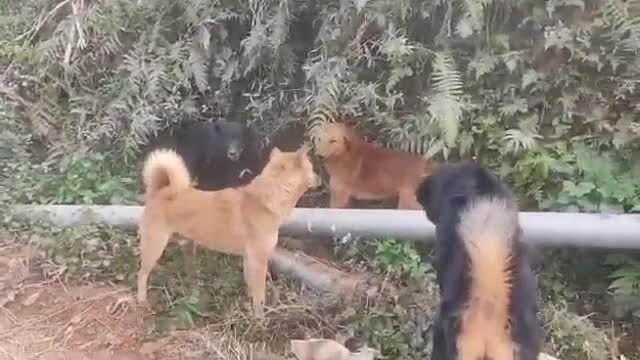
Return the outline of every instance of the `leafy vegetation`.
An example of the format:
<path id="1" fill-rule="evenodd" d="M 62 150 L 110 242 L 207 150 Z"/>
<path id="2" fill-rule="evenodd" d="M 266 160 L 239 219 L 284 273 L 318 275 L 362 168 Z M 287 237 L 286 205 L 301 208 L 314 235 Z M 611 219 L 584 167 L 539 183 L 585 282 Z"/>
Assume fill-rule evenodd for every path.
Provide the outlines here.
<path id="1" fill-rule="evenodd" d="M 173 126 L 218 115 L 249 122 L 267 139 L 293 122 L 304 122 L 311 137 L 318 124 L 343 118 L 356 118 L 359 126 L 372 130 L 387 146 L 407 149 L 441 161 L 474 158 L 492 167 L 512 185 L 524 209 L 618 213 L 640 212 L 640 0 L 455 0 L 259 1 L 255 0 L 175 1 L 76 0 L 0 1 L 0 202 L 67 203 L 135 203 L 139 155 L 158 133 Z M 422 265 L 404 245 L 387 240 L 379 242 L 375 260 L 386 271 L 397 274 L 422 273 Z M 629 293 L 640 287 L 637 257 L 627 256 L 624 261 L 606 265 L 613 268 L 611 291 Z M 183 308 L 192 309 L 194 303 L 186 293 Z M 389 335 L 380 329 L 381 339 Z"/>
<path id="2" fill-rule="evenodd" d="M 417 251 L 412 247 L 410 243 L 397 241 L 392 239 L 380 239 L 375 242 L 375 250 L 374 261 L 377 266 L 384 271 L 396 277 L 407 276 L 420 280 L 425 280 L 428 272 L 433 272 L 429 265 L 423 262 Z"/>
<path id="3" fill-rule="evenodd" d="M 100 2 L 5 2 L 2 29 L 3 94 L 18 110 L 30 135 L 51 151 L 62 148 L 67 154 L 79 147 L 122 155 L 122 149 L 133 154 L 165 127 L 216 114 L 251 122 L 267 137 L 293 120 L 306 121 L 311 130 L 321 122 L 346 117 L 358 118 L 361 125 L 375 128 L 385 143 L 442 158 L 476 158 L 492 166 L 513 183 L 528 208 L 578 208 L 588 211 L 637 211 L 640 126 L 637 113 L 640 35 L 638 2 L 613 0 L 569 1 L 401 1 L 375 0 L 360 2 L 263 1 L 191 2 L 109 0 Z M 593 151 L 600 155 L 597 167 L 591 163 Z M 624 185 L 614 187 L 613 173 Z"/>

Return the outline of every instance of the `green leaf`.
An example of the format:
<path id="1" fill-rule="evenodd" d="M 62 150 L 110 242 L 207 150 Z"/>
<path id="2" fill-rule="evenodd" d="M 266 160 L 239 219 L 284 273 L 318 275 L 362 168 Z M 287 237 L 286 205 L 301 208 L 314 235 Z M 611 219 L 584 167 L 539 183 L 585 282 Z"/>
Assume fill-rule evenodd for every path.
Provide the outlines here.
<path id="1" fill-rule="evenodd" d="M 475 76 L 476 80 L 477 80 L 484 75 L 489 73 L 494 70 L 498 63 L 498 58 L 489 53 L 484 53 L 484 52 L 477 56 L 470 62 L 468 66 L 469 70 L 475 72 Z"/>
<path id="2" fill-rule="evenodd" d="M 194 321 L 192 316 L 191 313 L 188 308 L 184 307 L 180 307 L 178 310 L 178 317 L 183 321 L 190 326 L 194 326 Z"/>
<path id="3" fill-rule="evenodd" d="M 506 53 L 501 56 L 503 62 L 509 72 L 512 73 L 516 70 L 521 60 L 522 52 L 520 51 L 511 51 Z"/>
<path id="4" fill-rule="evenodd" d="M 522 89 L 527 89 L 530 85 L 535 83 L 543 79 L 544 75 L 540 73 L 533 69 L 529 69 L 523 74 L 522 79 L 522 86 L 521 84 Z"/>
<path id="5" fill-rule="evenodd" d="M 499 112 L 501 116 L 511 116 L 517 113 L 524 113 L 528 112 L 528 105 L 525 99 L 520 98 L 516 98 L 510 103 L 504 104 L 499 108 Z"/>

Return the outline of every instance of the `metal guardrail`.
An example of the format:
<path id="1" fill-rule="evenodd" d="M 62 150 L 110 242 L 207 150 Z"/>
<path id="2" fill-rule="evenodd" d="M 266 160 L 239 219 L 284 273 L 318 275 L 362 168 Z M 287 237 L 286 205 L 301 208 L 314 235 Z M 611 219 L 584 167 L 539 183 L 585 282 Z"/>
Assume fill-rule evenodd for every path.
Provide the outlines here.
<path id="1" fill-rule="evenodd" d="M 400 239 L 424 241 L 433 241 L 435 234 L 435 226 L 428 220 L 422 211 L 387 209 L 341 209 L 319 208 L 296 208 L 281 227 L 281 234 L 293 236 L 344 236 L 348 234 L 370 238 L 386 237 Z M 526 241 L 533 245 L 589 247 L 617 249 L 640 249 L 640 215 L 628 214 L 618 215 L 583 213 L 533 212 L 520 212 L 520 220 Z M 143 206 L 95 205 L 90 206 L 78 205 L 16 205 L 13 210 L 18 217 L 34 219 L 45 218 L 60 226 L 71 226 L 90 223 L 99 223 L 127 229 L 136 229 Z"/>

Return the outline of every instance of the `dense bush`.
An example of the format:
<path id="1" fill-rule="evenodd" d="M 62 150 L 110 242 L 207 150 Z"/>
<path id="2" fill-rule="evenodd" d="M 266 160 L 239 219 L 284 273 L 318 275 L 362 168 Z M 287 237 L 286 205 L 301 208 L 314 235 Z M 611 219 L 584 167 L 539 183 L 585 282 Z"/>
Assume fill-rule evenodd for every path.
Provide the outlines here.
<path id="1" fill-rule="evenodd" d="M 632 210 L 638 197 L 639 121 L 637 111 L 640 71 L 640 1 L 595 0 L 427 1 L 403 0 L 337 1 L 166 1 L 83 0 L 3 2 L 0 52 L 5 69 L 1 92 L 21 110 L 32 134 L 54 149 L 83 147 L 136 150 L 159 130 L 176 123 L 216 114 L 252 122 L 267 136 L 290 121 L 304 121 L 311 125 L 340 117 L 357 117 L 364 126 L 373 126 L 388 144 L 443 157 L 477 158 L 492 165 L 513 182 L 530 207 L 576 206 L 584 210 Z M 579 156 L 595 151 L 615 169 L 598 169 L 623 178 L 623 190 L 599 190 L 610 181 L 599 177 Z"/>

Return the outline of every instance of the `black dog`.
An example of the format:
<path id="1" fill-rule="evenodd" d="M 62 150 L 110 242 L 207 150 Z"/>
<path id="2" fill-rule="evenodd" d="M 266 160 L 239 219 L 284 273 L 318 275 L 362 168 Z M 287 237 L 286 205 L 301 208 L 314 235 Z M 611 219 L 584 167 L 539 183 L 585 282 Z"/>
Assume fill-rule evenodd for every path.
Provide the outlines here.
<path id="1" fill-rule="evenodd" d="M 253 129 L 240 123 L 221 119 L 211 122 L 198 122 L 191 125 L 182 133 L 175 137 L 175 150 L 184 158 L 189 171 L 196 182 L 196 188 L 201 190 L 210 191 L 220 190 L 225 188 L 242 186 L 247 184 L 262 171 L 263 163 L 257 135 Z"/>
<path id="2" fill-rule="evenodd" d="M 517 209 L 510 190 L 486 169 L 472 162 L 465 162 L 457 164 L 444 165 L 423 182 L 415 192 L 428 217 L 436 226 L 435 266 L 441 297 L 439 311 L 434 326 L 432 359 L 437 360 L 537 360 L 542 342 L 542 331 L 537 315 L 537 283 L 529 262 L 528 250 L 523 242 Z"/>

